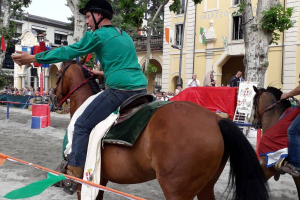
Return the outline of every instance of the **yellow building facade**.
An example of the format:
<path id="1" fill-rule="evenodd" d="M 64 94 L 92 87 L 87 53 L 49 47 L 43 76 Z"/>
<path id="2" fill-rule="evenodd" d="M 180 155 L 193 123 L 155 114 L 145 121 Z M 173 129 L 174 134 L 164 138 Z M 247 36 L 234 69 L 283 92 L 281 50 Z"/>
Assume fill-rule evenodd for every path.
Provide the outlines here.
<path id="1" fill-rule="evenodd" d="M 239 0 L 205 0 L 199 5 L 195 6 L 192 0 L 188 0 L 188 4 L 185 28 L 182 61 L 181 77 L 184 89 L 187 83 L 192 77 L 192 73 L 196 73 L 202 87 L 205 75 L 209 70 L 214 70 L 214 77 L 220 86 L 229 84 L 230 78 L 240 71 L 244 73 L 245 69 L 243 62 L 245 51 L 242 29 L 242 21 L 241 16 L 233 16 L 232 13 L 238 9 Z M 296 56 L 300 50 L 299 45 L 300 43 L 298 22 L 300 17 L 298 12 L 299 0 L 286 0 L 286 7 L 295 7 L 295 11 L 293 14 L 292 19 L 297 21 L 294 27 L 285 32 L 278 45 L 270 45 L 269 52 L 269 66 L 265 78 L 265 86 L 271 85 L 279 88 L 283 88 L 284 91 L 289 91 L 295 88 L 298 84 L 299 76 L 300 56 Z M 162 88 L 162 91 L 170 91 L 174 92 L 177 82 L 179 73 L 180 50 L 173 47 L 181 48 L 180 39 L 184 18 L 184 10 L 179 13 L 174 13 L 169 11 L 169 2 L 165 7 L 164 27 L 169 30 L 169 43 L 165 38 L 163 46 Z M 205 44 L 202 43 L 201 28 L 206 29 L 206 40 Z M 254 16 L 256 11 L 257 0 L 252 1 Z M 224 45 L 223 39 L 227 39 L 228 45 Z M 181 0 L 184 6 L 187 0 Z"/>

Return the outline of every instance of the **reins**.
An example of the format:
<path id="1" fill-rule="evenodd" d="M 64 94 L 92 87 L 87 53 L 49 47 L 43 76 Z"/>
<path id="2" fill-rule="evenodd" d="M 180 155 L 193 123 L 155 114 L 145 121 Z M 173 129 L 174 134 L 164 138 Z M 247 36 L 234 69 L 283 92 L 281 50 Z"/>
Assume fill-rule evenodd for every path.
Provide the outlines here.
<path id="1" fill-rule="evenodd" d="M 63 97 L 63 98 L 58 104 L 56 107 L 56 109 L 60 107 L 72 94 L 82 86 L 84 85 L 90 80 L 94 77 L 94 74 L 90 72 L 91 74 L 91 76 L 90 77 L 86 79 L 78 85 L 71 91 L 65 96 L 62 91 L 63 87 L 63 77 L 65 73 L 65 72 L 70 65 L 73 64 L 72 62 L 71 64 L 67 65 L 64 69 L 60 75 L 56 85 L 58 85 L 59 81 L 62 79 L 61 87 L 61 91 L 60 92 Z M 83 65 L 82 66 L 85 70 L 89 71 L 87 67 Z"/>

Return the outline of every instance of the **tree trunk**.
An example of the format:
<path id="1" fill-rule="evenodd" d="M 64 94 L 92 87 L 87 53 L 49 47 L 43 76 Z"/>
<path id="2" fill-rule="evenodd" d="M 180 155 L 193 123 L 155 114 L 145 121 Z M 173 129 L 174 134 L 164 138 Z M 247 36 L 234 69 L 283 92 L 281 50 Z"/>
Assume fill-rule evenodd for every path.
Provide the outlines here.
<path id="1" fill-rule="evenodd" d="M 170 0 L 165 0 L 165 1 L 160 4 L 162 5 L 160 5 L 151 21 L 149 27 L 148 25 L 147 34 L 147 48 L 145 64 L 145 71 L 147 68 L 149 63 L 151 51 L 151 32 L 153 28 L 154 24 L 155 21 L 158 15 L 164 7 L 169 1 Z"/>
<path id="2" fill-rule="evenodd" d="M 80 1 L 81 0 L 67 0 L 67 5 L 70 9 L 74 16 L 74 33 L 73 38 L 75 42 L 77 42 L 83 37 L 85 32 L 86 32 L 85 17 L 85 16 L 79 13 L 79 10 L 78 5 Z"/>
<path id="3" fill-rule="evenodd" d="M 10 18 L 12 14 L 10 7 L 7 1 L 8 0 L 4 0 L 4 8 L 3 23 L 3 27 L 2 27 L 4 30 L 9 28 L 10 22 Z M 5 51 L 0 54 L 0 70 L 2 70 L 3 64 L 4 58 L 5 60 L 5 55 L 6 51 Z M 8 40 L 4 38 L 5 43 L 5 47 L 7 48 Z M 2 36 L 3 38 L 3 35 Z"/>
<path id="4" fill-rule="evenodd" d="M 268 51 L 269 47 L 272 37 L 273 32 L 267 32 L 262 29 L 260 25 L 260 21 L 263 17 L 262 13 L 264 10 L 268 10 L 272 6 L 278 2 L 278 0 L 258 0 L 257 9 L 256 13 L 258 13 L 256 17 L 253 16 L 251 0 L 246 0 L 246 6 L 243 12 L 243 32 L 245 44 L 245 55 L 244 59 L 245 73 L 245 78 L 247 81 L 256 82 L 258 83 L 258 87 L 264 87 L 264 79 L 267 68 L 269 64 L 268 57 Z"/>

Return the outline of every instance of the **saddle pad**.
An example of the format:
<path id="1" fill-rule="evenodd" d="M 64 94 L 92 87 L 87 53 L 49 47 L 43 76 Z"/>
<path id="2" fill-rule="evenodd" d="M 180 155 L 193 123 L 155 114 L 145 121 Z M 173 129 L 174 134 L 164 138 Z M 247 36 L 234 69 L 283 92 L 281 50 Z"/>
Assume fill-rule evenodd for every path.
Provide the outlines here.
<path id="1" fill-rule="evenodd" d="M 276 124 L 269 128 L 263 135 L 260 141 L 258 149 L 258 152 L 260 156 L 276 155 L 275 157 L 279 159 L 282 157 L 287 157 L 288 139 L 287 130 L 290 125 L 293 121 L 300 113 L 300 107 L 294 107 L 296 108 L 288 109 L 286 112 L 285 116 L 279 120 Z M 268 161 L 268 167 L 274 165 L 277 161 L 272 160 L 274 161 Z M 286 153 L 281 153 L 284 152 Z"/>
<path id="2" fill-rule="evenodd" d="M 157 101 L 159 102 L 154 102 L 150 103 L 138 111 L 131 117 L 124 121 L 112 127 L 105 136 L 103 140 L 104 143 L 110 143 L 123 145 L 128 146 L 133 146 L 133 145 L 139 136 L 140 134 L 146 126 L 154 113 L 161 107 L 167 104 L 172 103 L 171 101 Z"/>

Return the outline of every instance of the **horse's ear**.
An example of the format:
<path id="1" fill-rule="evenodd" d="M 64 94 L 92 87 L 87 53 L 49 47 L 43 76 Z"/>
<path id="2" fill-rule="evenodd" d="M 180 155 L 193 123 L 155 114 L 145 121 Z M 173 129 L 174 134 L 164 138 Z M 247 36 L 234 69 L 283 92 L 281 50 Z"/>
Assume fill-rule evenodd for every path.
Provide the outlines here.
<path id="1" fill-rule="evenodd" d="M 259 91 L 256 86 L 253 86 L 253 88 L 256 94 L 259 94 Z"/>
<path id="2" fill-rule="evenodd" d="M 81 65 L 84 65 L 86 62 L 88 55 L 86 55 L 83 59 L 79 61 Z"/>

